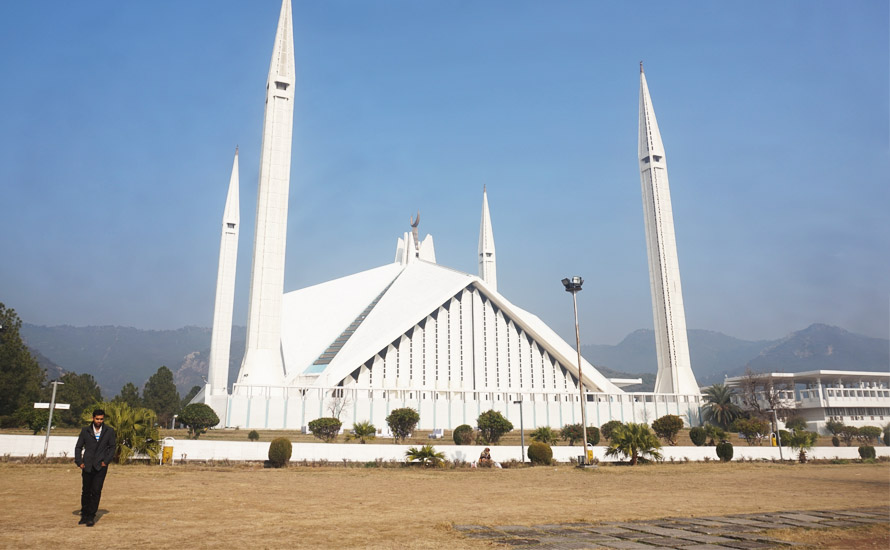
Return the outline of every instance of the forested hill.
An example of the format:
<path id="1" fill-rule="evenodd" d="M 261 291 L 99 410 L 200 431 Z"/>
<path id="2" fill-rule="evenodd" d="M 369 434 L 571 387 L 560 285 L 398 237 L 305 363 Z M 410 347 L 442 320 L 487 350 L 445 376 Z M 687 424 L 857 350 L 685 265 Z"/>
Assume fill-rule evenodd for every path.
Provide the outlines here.
<path id="1" fill-rule="evenodd" d="M 202 377 L 207 375 L 210 335 L 210 328 L 189 327 L 173 330 L 144 330 L 116 326 L 86 327 L 60 326 L 49 327 L 24 324 L 20 333 L 38 361 L 54 379 L 61 370 L 92 374 L 101 386 L 105 396 L 112 397 L 129 381 L 140 387 L 162 364 L 170 368 L 182 396 L 193 386 L 203 384 Z M 816 324 L 776 340 L 746 341 L 713 331 L 692 330 L 688 333 L 693 370 L 700 385 L 723 381 L 724 375 L 739 375 L 748 367 L 757 372 L 795 372 L 820 369 L 882 371 L 890 371 L 890 341 L 851 333 L 838 327 Z M 629 391 L 651 391 L 654 386 L 656 359 L 653 330 L 637 330 L 616 345 L 590 345 L 581 347 L 583 355 L 609 378 L 643 377 L 643 384 L 625 389 Z M 234 380 L 244 352 L 245 327 L 233 327 L 229 381 Z"/>

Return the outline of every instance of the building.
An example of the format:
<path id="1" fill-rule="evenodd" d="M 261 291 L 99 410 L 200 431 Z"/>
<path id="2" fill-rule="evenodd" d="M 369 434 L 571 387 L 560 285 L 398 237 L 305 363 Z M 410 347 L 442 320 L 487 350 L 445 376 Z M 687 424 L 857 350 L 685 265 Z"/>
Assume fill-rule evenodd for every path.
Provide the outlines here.
<path id="1" fill-rule="evenodd" d="M 781 407 L 806 420 L 810 430 L 826 434 L 825 423 L 830 420 L 839 421 L 850 426 L 883 426 L 890 422 L 890 372 L 839 371 L 835 370 L 818 370 L 796 373 L 773 373 L 757 375 L 755 393 L 761 408 L 769 408 L 768 392 L 774 394 Z M 738 405 L 743 405 L 738 391 L 751 383 L 748 376 L 726 378 L 725 385 L 738 390 L 732 400 Z"/>
<path id="2" fill-rule="evenodd" d="M 658 370 L 670 392 L 627 394 L 619 387 L 636 381 L 608 379 L 586 360 L 579 366 L 575 347 L 562 339 L 535 315 L 518 307 L 497 291 L 495 244 L 487 190 L 483 189 L 477 276 L 438 265 L 432 235 L 419 236 L 420 213 L 411 220 L 411 230 L 397 239 L 394 262 L 287 294 L 282 292 L 294 90 L 293 44 L 290 0 L 283 0 L 267 84 L 246 353 L 237 379 L 229 390 L 222 360 L 212 362 L 207 384 L 194 401 L 211 404 L 226 426 L 275 429 L 303 428 L 316 417 L 337 416 L 346 424 L 368 420 L 382 428 L 391 409 L 413 406 L 420 414 L 420 429 L 453 428 L 461 424 L 474 424 L 479 414 L 494 408 L 516 423 L 522 414 L 526 427 L 559 426 L 581 422 L 581 388 L 588 421 L 598 426 L 610 420 L 649 422 L 665 414 L 677 414 L 690 423 L 698 423 L 701 396 L 686 358 L 686 371 L 674 364 Z M 667 303 L 674 320 L 669 340 L 686 342 L 681 299 L 678 313 L 679 275 L 674 261 L 669 282 L 677 288 Z M 648 143 L 663 153 L 654 119 L 647 90 L 641 93 L 641 115 L 652 121 L 640 125 Z M 663 183 L 658 200 L 664 200 L 667 181 L 662 160 L 652 160 L 661 172 L 643 178 Z M 229 305 L 234 288 L 227 286 L 217 294 L 217 309 Z M 665 218 L 657 217 L 659 231 L 665 231 Z M 215 325 L 214 335 L 231 327 Z M 234 273 L 219 278 L 227 285 Z"/>

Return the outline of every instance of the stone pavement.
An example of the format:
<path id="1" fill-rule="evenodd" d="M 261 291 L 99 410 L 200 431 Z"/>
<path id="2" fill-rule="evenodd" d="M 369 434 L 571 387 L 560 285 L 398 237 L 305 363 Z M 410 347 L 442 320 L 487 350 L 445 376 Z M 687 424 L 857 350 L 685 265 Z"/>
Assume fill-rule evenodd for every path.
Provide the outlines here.
<path id="1" fill-rule="evenodd" d="M 791 547 L 799 545 L 758 534 L 770 529 L 801 528 L 853 527 L 874 523 L 890 523 L 890 512 L 885 508 L 860 508 L 852 510 L 814 510 L 743 514 L 687 518 L 667 518 L 655 520 L 623 522 L 546 524 L 527 526 L 510 525 L 506 526 L 455 525 L 455 530 L 470 538 L 487 540 L 497 544 L 528 549 L 615 549 L 634 550 L 673 549 L 694 550 L 758 549 Z"/>

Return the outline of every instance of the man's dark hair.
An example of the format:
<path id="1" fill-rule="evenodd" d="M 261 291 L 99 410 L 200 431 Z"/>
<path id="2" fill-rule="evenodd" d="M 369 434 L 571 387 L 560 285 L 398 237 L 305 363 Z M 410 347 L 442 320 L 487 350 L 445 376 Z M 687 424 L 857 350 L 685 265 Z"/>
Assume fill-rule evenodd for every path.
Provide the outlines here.
<path id="1" fill-rule="evenodd" d="M 104 410 L 102 409 L 95 409 L 93 412 L 92 416 L 94 417 L 99 416 L 105 416 L 106 414 Z"/>

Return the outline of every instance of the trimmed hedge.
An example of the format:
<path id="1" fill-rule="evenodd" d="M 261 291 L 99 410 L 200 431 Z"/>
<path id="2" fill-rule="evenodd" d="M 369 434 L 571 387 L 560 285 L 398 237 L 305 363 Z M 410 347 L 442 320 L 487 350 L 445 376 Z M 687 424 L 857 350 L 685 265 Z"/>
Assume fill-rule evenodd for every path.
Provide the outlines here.
<path id="1" fill-rule="evenodd" d="M 292 443 L 288 438 L 280 437 L 272 440 L 270 444 L 268 456 L 271 463 L 277 467 L 285 466 L 292 456 Z"/>
<path id="2" fill-rule="evenodd" d="M 862 459 L 876 459 L 876 452 L 874 446 L 865 445 L 861 445 L 858 449 L 859 454 Z"/>
<path id="3" fill-rule="evenodd" d="M 733 449 L 733 445 L 727 441 L 723 441 L 716 445 L 716 452 L 719 459 L 723 462 L 727 462 L 731 461 L 734 453 Z"/>
<path id="4" fill-rule="evenodd" d="M 474 429 L 469 425 L 463 424 L 453 430 L 453 440 L 456 445 L 468 445 L 472 444 L 474 437 Z"/>
<path id="5" fill-rule="evenodd" d="M 702 446 L 706 442 L 707 436 L 704 428 L 700 427 L 694 427 L 690 429 L 689 436 L 692 442 L 697 446 Z"/>
<path id="6" fill-rule="evenodd" d="M 553 454 L 550 446 L 542 442 L 534 441 L 528 447 L 527 454 L 532 465 L 550 465 L 552 462 L 552 458 Z"/>

